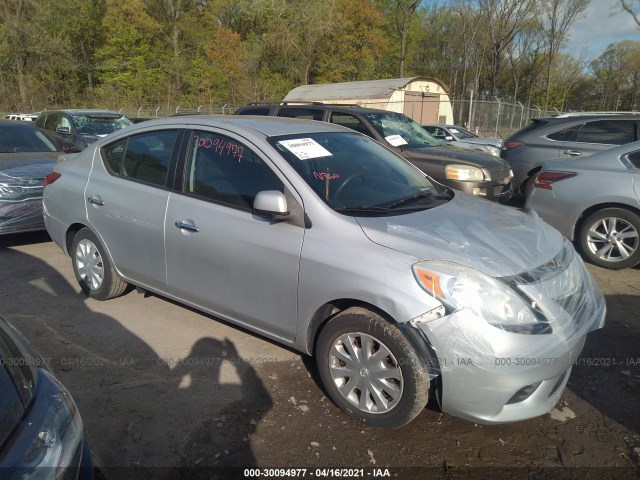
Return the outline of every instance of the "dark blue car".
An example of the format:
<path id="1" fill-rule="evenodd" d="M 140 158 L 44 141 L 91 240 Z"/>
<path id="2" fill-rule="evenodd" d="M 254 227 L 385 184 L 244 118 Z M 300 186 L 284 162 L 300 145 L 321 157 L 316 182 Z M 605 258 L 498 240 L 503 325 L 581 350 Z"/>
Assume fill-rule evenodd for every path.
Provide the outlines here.
<path id="1" fill-rule="evenodd" d="M 19 332 L 0 316 L 0 476 L 3 480 L 22 479 L 38 480 L 53 479 L 90 479 L 103 476 L 101 472 L 93 467 L 93 461 L 84 431 L 82 418 L 70 394 L 45 366 L 43 360 Z"/>

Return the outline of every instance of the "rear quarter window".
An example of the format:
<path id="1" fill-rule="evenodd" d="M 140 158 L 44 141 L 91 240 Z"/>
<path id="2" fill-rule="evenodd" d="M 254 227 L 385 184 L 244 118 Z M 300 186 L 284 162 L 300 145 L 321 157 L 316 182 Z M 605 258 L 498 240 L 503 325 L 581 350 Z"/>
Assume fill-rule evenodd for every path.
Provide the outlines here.
<path id="1" fill-rule="evenodd" d="M 640 150 L 638 151 L 632 152 L 626 155 L 626 159 L 635 169 L 639 169 L 640 171 Z"/>

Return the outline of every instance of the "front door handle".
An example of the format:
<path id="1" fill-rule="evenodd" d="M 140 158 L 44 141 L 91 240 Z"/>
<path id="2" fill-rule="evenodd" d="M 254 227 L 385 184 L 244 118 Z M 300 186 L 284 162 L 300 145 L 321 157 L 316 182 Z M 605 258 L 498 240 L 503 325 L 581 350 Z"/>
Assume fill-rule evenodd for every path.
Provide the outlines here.
<path id="1" fill-rule="evenodd" d="M 565 155 L 572 156 L 582 156 L 582 153 L 578 151 L 574 150 L 567 150 L 563 152 Z"/>
<path id="2" fill-rule="evenodd" d="M 91 204 L 98 206 L 102 206 L 106 203 L 99 198 L 93 196 L 89 196 L 88 198 L 87 196 L 87 201 Z"/>
<path id="3" fill-rule="evenodd" d="M 175 226 L 180 229 L 185 230 L 192 232 L 199 232 L 199 227 L 198 229 L 195 225 L 181 221 L 175 221 Z"/>

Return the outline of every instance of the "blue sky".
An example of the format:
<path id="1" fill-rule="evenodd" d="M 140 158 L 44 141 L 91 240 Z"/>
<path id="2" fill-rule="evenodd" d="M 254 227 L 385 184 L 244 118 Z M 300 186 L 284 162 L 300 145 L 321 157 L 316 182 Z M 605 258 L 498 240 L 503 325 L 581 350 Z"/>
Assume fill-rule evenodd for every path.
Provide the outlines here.
<path id="1" fill-rule="evenodd" d="M 620 11 L 618 0 L 592 0 L 587 10 L 586 17 L 576 22 L 569 33 L 570 37 L 565 50 L 577 58 L 585 48 L 587 59 L 593 59 L 598 57 L 610 43 L 628 39 L 640 41 L 640 30 L 627 12 L 615 13 Z"/>

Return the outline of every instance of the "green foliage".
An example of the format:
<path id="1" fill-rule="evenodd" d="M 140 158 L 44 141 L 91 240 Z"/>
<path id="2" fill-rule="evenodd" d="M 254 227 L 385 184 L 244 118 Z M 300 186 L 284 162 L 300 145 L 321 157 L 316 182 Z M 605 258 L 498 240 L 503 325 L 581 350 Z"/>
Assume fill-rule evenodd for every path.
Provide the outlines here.
<path id="1" fill-rule="evenodd" d="M 252 101 L 280 101 L 292 87 L 305 83 L 338 82 L 397 77 L 402 70 L 404 76 L 432 76 L 449 85 L 451 98 L 468 98 L 471 89 L 476 99 L 500 99 L 565 109 L 638 109 L 640 102 L 640 41 L 613 43 L 597 60 L 577 59 L 561 53 L 567 42 L 565 31 L 579 15 L 586 0 L 439 0 L 416 2 L 412 0 L 80 0 L 2 0 L 0 10 L 0 110 L 40 110 L 44 108 L 86 106 L 119 108 L 236 105 Z"/>

